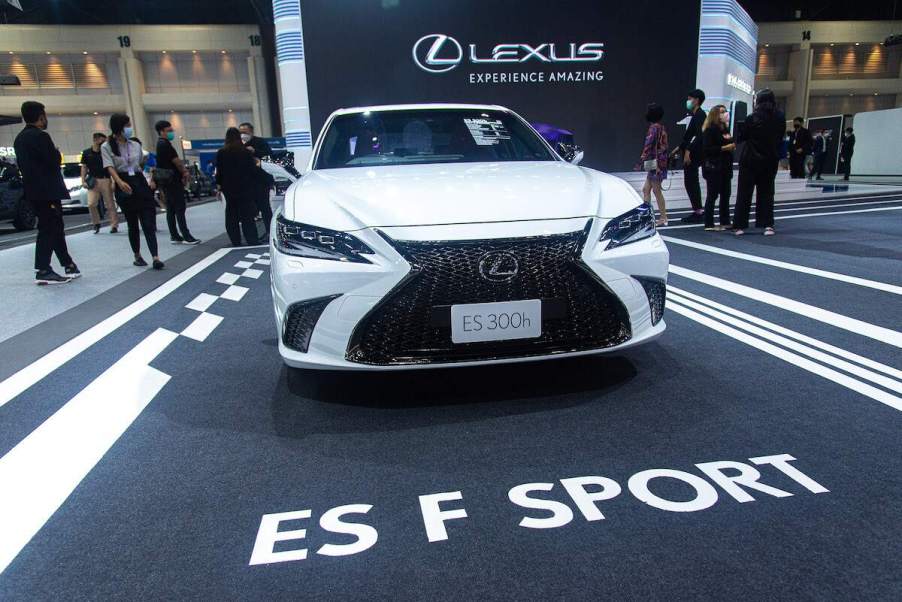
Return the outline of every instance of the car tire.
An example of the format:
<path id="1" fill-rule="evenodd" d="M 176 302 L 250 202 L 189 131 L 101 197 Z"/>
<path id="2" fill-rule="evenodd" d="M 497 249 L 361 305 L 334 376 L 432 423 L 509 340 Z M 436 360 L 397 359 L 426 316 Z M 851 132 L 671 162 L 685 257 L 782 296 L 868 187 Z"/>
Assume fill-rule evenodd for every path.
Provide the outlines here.
<path id="1" fill-rule="evenodd" d="M 19 231 L 25 231 L 32 230 L 36 227 L 37 217 L 31 205 L 22 198 L 18 204 L 16 214 L 12 222 L 15 229 Z"/>

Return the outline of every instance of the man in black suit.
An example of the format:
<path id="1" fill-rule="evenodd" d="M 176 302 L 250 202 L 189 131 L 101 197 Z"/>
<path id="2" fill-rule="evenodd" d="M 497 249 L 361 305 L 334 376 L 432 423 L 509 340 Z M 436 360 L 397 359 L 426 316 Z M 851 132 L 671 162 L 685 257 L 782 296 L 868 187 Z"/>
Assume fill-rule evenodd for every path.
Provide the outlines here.
<path id="1" fill-rule="evenodd" d="M 793 121 L 793 130 L 790 134 L 790 148 L 789 157 L 791 178 L 805 178 L 805 163 L 808 156 L 812 153 L 813 139 L 809 130 L 803 127 L 803 121 L 802 117 L 796 117 Z"/>
<path id="2" fill-rule="evenodd" d="M 677 158 L 682 152 L 685 189 L 689 197 L 693 212 L 680 221 L 691 223 L 699 223 L 704 221 L 701 192 L 699 177 L 699 169 L 703 161 L 702 128 L 706 118 L 706 113 L 701 107 L 705 100 L 705 94 L 700 88 L 688 93 L 685 106 L 690 115 L 690 119 L 680 145 L 673 151 L 672 156 Z"/>
<path id="3" fill-rule="evenodd" d="M 44 105 L 34 101 L 25 101 L 20 109 L 27 126 L 16 137 L 14 144 L 18 167 L 22 175 L 25 198 L 32 206 L 38 218 L 38 232 L 35 250 L 36 283 L 40 285 L 64 283 L 81 275 L 67 249 L 62 211 L 61 200 L 70 198 L 61 173 L 61 156 L 47 131 L 47 117 Z M 65 270 L 65 276 L 61 276 L 52 270 L 50 263 L 51 257 L 54 253 Z"/>
<path id="4" fill-rule="evenodd" d="M 852 127 L 846 128 L 844 137 L 841 143 L 840 160 L 845 181 L 849 181 L 851 170 L 851 162 L 854 151 L 855 142 L 855 138 Z"/>
<path id="5" fill-rule="evenodd" d="M 257 173 L 258 180 L 254 196 L 254 201 L 261 214 L 267 233 L 273 216 L 270 201 L 270 193 L 271 183 L 267 173 L 261 169 Z M 271 148 L 266 141 L 255 136 L 253 124 L 246 122 L 239 125 L 239 129 L 243 143 L 253 154 L 256 159 L 262 159 L 272 154 Z"/>

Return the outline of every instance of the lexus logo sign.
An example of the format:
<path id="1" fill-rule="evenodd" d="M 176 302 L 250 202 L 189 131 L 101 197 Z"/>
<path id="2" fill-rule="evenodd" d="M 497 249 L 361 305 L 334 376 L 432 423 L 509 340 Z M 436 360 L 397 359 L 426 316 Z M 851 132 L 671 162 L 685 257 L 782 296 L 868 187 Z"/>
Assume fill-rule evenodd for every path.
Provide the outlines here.
<path id="1" fill-rule="evenodd" d="M 413 59 L 417 66 L 430 73 L 440 73 L 450 71 L 463 61 L 463 49 L 455 38 L 442 34 L 430 34 L 420 38 L 413 46 Z M 444 58 L 441 54 L 443 50 L 448 54 Z"/>
<path id="2" fill-rule="evenodd" d="M 554 64 L 597 63 L 604 58 L 605 44 L 601 42 L 568 43 L 564 44 L 546 42 L 537 44 L 521 43 L 503 43 L 495 45 L 488 54 L 486 49 L 479 50 L 476 44 L 468 43 L 466 56 L 463 47 L 454 37 L 444 34 L 435 33 L 423 36 L 414 43 L 412 50 L 412 56 L 415 63 L 419 68 L 427 72 L 436 74 L 450 71 L 465 61 L 475 65 L 523 64 L 532 61 L 537 63 Z"/>
<path id="3" fill-rule="evenodd" d="M 511 280 L 516 277 L 519 271 L 519 263 L 515 255 L 509 252 L 503 251 L 493 251 L 487 253 L 480 258 L 478 265 L 479 273 L 483 279 L 492 282 L 506 282 Z"/>

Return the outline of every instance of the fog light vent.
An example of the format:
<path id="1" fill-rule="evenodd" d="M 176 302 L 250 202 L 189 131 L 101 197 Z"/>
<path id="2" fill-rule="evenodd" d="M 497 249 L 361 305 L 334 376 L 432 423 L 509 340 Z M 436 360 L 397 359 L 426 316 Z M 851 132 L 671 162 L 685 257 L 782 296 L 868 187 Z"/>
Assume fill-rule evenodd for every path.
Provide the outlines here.
<path id="1" fill-rule="evenodd" d="M 635 277 L 641 284 L 647 295 L 650 307 L 652 325 L 656 325 L 662 319 L 665 307 L 666 295 L 666 282 L 656 279 L 640 277 Z"/>
<path id="2" fill-rule="evenodd" d="M 341 295 L 331 295 L 333 296 L 322 297 L 292 304 L 288 308 L 283 323 L 283 344 L 292 350 L 307 353 L 312 334 L 318 320 L 328 304 Z"/>

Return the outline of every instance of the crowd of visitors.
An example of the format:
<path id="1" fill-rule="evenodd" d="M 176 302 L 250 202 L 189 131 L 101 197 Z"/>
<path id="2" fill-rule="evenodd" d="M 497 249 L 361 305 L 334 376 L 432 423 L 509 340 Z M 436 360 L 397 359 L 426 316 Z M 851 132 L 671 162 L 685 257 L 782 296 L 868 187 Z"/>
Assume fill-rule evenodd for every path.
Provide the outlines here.
<path id="1" fill-rule="evenodd" d="M 99 233 L 102 227 L 100 202 L 109 218 L 110 234 L 118 233 L 120 210 L 127 224 L 128 237 L 135 267 L 149 266 L 141 252 L 142 234 L 154 270 L 166 267 L 160 257 L 156 223 L 158 206 L 164 206 L 171 243 L 195 245 L 202 242 L 193 236 L 188 226 L 186 188 L 189 178 L 189 170 L 173 145 L 175 133 L 170 121 L 161 120 L 154 125 L 157 136 L 154 155 L 145 152 L 141 141 L 135 137 L 130 117 L 124 114 L 114 114 L 109 119 L 110 133 L 93 133 L 91 146 L 83 151 L 80 158 L 82 184 L 88 192 L 88 206 L 94 233 Z M 70 198 L 60 168 L 62 157 L 46 130 L 48 121 L 45 106 L 37 101 L 26 101 L 20 109 L 26 125 L 16 138 L 14 145 L 26 201 L 35 209 L 38 231 L 35 249 L 35 282 L 41 285 L 66 283 L 82 275 L 67 249 L 61 202 Z M 243 122 L 240 127 L 227 129 L 224 147 L 217 152 L 214 175 L 219 197 L 225 201 L 226 230 L 233 246 L 242 246 L 242 232 L 247 245 L 260 244 L 255 218 L 260 213 L 267 233 L 272 216 L 269 194 L 274 180 L 261 168 L 261 160 L 273 153 L 266 141 L 255 136 L 252 124 Z M 51 258 L 55 253 L 64 274 L 57 273 L 51 266 Z M 156 159 L 151 167 L 148 157 Z"/>

